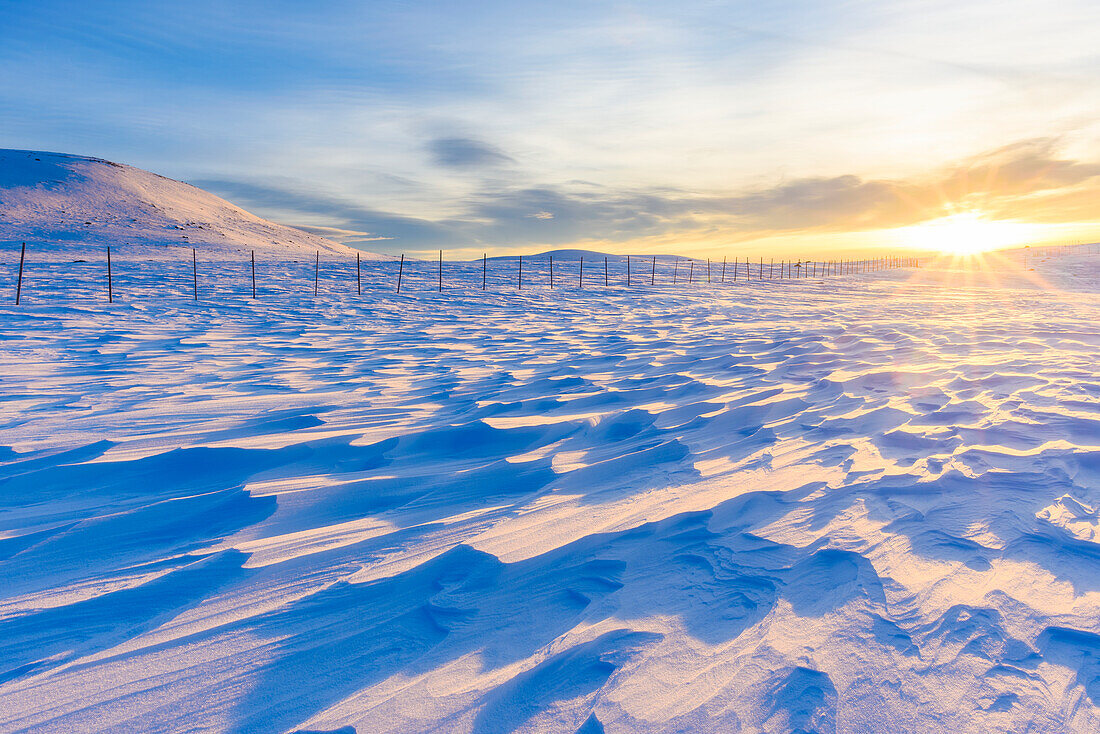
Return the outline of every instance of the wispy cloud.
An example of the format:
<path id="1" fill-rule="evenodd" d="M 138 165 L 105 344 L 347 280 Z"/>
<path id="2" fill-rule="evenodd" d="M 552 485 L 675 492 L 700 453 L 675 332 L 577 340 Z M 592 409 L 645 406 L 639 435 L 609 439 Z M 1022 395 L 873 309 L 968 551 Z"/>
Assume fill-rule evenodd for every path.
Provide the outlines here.
<path id="1" fill-rule="evenodd" d="M 470 244 L 455 227 L 446 222 L 437 222 L 371 209 L 344 198 L 293 188 L 230 180 L 209 179 L 195 182 L 199 186 L 216 193 L 254 211 L 265 210 L 275 212 L 278 219 L 308 231 L 327 230 L 329 236 L 349 244 L 392 240 L 395 247 L 409 249 L 430 249 L 445 243 L 454 246 Z M 327 224 L 315 223 L 318 218 L 326 220 Z"/>
<path id="2" fill-rule="evenodd" d="M 459 201 L 449 217 L 436 219 L 416 218 L 367 208 L 345 198 L 262 184 L 212 180 L 199 183 L 252 208 L 280 211 L 283 222 L 300 225 L 304 215 L 325 217 L 329 224 L 304 227 L 349 243 L 369 243 L 385 251 L 479 247 L 498 249 L 514 246 L 557 246 L 584 241 L 627 244 L 680 232 L 701 243 L 710 238 L 724 242 L 757 239 L 773 234 L 867 231 L 902 227 L 966 210 L 1002 216 L 1009 212 L 1043 219 L 1041 211 L 1056 205 L 1076 215 L 1086 202 L 1074 196 L 1076 191 L 1092 191 L 1100 176 L 1100 164 L 1076 161 L 1058 157 L 1056 140 L 1032 138 L 906 179 L 865 179 L 853 174 L 798 179 L 730 194 L 701 194 L 680 188 L 620 189 L 584 182 L 521 188 L 510 187 L 486 188 Z"/>
<path id="3" fill-rule="evenodd" d="M 441 137 L 429 141 L 428 148 L 436 165 L 452 168 L 476 168 L 497 166 L 513 162 L 511 158 L 495 147 L 483 142 L 471 138 L 461 137 Z"/>

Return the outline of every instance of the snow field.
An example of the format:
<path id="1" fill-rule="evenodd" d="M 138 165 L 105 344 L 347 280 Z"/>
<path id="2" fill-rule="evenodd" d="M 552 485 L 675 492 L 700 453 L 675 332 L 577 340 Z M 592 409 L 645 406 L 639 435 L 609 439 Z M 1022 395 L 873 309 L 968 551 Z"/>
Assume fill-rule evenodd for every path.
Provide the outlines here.
<path id="1" fill-rule="evenodd" d="M 311 261 L 271 263 L 271 286 L 252 302 L 238 262 L 209 263 L 210 294 L 191 302 L 189 261 L 121 259 L 116 304 L 105 304 L 97 263 L 43 262 L 28 271 L 24 305 L 0 304 L 0 444 L 0 729 L 36 731 L 290 731 L 353 728 L 358 732 L 672 731 L 1093 731 L 1100 727 L 1100 556 L 1096 544 L 1100 495 L 1100 303 L 1095 256 L 1037 261 L 1034 273 L 902 270 L 832 279 L 682 287 L 477 289 L 480 264 L 455 265 L 456 285 L 435 294 L 432 265 L 422 263 L 400 295 L 392 292 L 391 263 L 374 263 L 359 298 L 352 266 L 334 259 L 314 299 Z"/>

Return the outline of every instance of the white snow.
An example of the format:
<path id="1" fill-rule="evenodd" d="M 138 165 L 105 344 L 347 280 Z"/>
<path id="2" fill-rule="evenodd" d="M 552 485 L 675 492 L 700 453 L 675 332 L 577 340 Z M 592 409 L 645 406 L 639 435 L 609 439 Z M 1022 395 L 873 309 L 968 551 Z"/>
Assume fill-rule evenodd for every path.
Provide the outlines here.
<path id="1" fill-rule="evenodd" d="M 372 732 L 1088 732 L 1100 729 L 1100 563 L 1096 508 L 1100 502 L 1100 257 L 1084 254 L 1034 261 L 1035 271 L 896 270 L 838 278 L 671 286 L 667 262 L 657 285 L 626 288 L 620 266 L 612 286 L 547 288 L 545 264 L 532 258 L 524 291 L 512 289 L 511 263 L 495 261 L 485 293 L 479 263 L 445 264 L 445 290 L 438 294 L 433 263 L 407 263 L 402 293 L 394 293 L 395 263 L 370 263 L 357 296 L 353 259 L 324 259 L 318 297 L 313 296 L 313 264 L 263 261 L 260 299 L 250 300 L 239 262 L 202 261 L 199 302 L 192 301 L 190 262 L 118 260 L 116 303 L 105 303 L 102 263 L 30 262 L 19 308 L 7 296 L 17 254 L 4 250 L 0 319 L 0 642 L 0 731 L 343 731 Z"/>
<path id="2" fill-rule="evenodd" d="M 223 254 L 240 251 L 352 254 L 356 251 L 323 237 L 261 219 L 206 191 L 147 171 L 91 157 L 36 151 L 0 149 L 0 244 L 26 244 L 43 252 L 62 249 L 67 251 L 111 247 L 133 253 L 139 250 L 146 257 L 162 249 L 193 248 L 204 254 Z M 367 259 L 391 259 L 380 254 L 362 253 Z"/>

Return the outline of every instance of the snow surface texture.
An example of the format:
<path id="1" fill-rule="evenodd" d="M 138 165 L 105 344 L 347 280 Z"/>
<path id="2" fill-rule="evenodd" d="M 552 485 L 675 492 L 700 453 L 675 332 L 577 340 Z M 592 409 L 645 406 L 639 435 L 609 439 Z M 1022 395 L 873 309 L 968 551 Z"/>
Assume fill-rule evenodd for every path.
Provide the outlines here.
<path id="1" fill-rule="evenodd" d="M 225 253 L 248 250 L 294 252 L 355 253 L 345 246 L 304 231 L 263 220 L 201 189 L 136 168 L 85 156 L 32 151 L 0 149 L 0 245 L 27 242 L 29 247 L 60 249 L 110 246 L 149 255 L 161 251 L 169 257 L 178 257 L 178 248 L 193 248 L 202 253 Z M 364 252 L 364 256 L 376 258 L 386 257 Z"/>
<path id="2" fill-rule="evenodd" d="M 1091 732 L 1100 730 L 1100 257 L 1081 255 L 1033 263 L 1047 289 L 1006 273 L 900 270 L 834 279 L 703 285 L 549 290 L 534 264 L 525 290 L 457 287 L 479 278 L 477 266 L 451 272 L 442 295 L 427 264 L 412 266 L 402 294 L 392 293 L 393 264 L 375 263 L 357 297 L 351 263 L 323 261 L 320 296 L 313 298 L 312 264 L 264 266 L 260 300 L 244 298 L 240 265 L 203 265 L 202 300 L 190 302 L 190 263 L 120 263 L 117 302 L 106 305 L 99 262 L 28 265 L 24 306 L 0 305 L 0 627 L 0 731 L 673 732 Z M 0 282 L 13 283 L 15 267 L 7 250 Z"/>

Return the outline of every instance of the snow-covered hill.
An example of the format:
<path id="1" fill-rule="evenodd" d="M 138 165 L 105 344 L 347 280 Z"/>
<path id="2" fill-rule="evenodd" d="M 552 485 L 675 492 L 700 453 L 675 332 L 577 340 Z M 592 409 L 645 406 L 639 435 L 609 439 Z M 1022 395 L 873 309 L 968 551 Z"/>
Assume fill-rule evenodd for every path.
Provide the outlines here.
<path id="1" fill-rule="evenodd" d="M 559 262 L 570 262 L 577 261 L 583 258 L 586 263 L 594 263 L 606 258 L 613 262 L 625 262 L 628 255 L 624 253 L 612 253 L 592 250 L 576 249 L 557 249 L 531 254 L 523 254 L 524 259 L 530 261 L 547 260 L 550 256 Z M 649 262 L 654 258 L 659 262 L 666 263 L 678 260 L 684 262 L 694 258 L 687 255 L 680 255 L 644 253 L 631 253 L 630 255 L 637 263 Z M 519 255 L 504 255 L 490 258 L 488 260 L 516 260 Z M 474 260 L 479 261 L 480 257 Z"/>
<path id="2" fill-rule="evenodd" d="M 262 219 L 206 191 L 144 170 L 91 157 L 43 152 L 0 149 L 0 243 L 26 243 L 33 246 L 71 250 L 109 246 L 132 250 L 181 246 L 207 253 L 253 250 L 355 254 L 353 249 L 322 237 Z M 366 258 L 390 259 L 384 256 L 365 252 Z"/>

